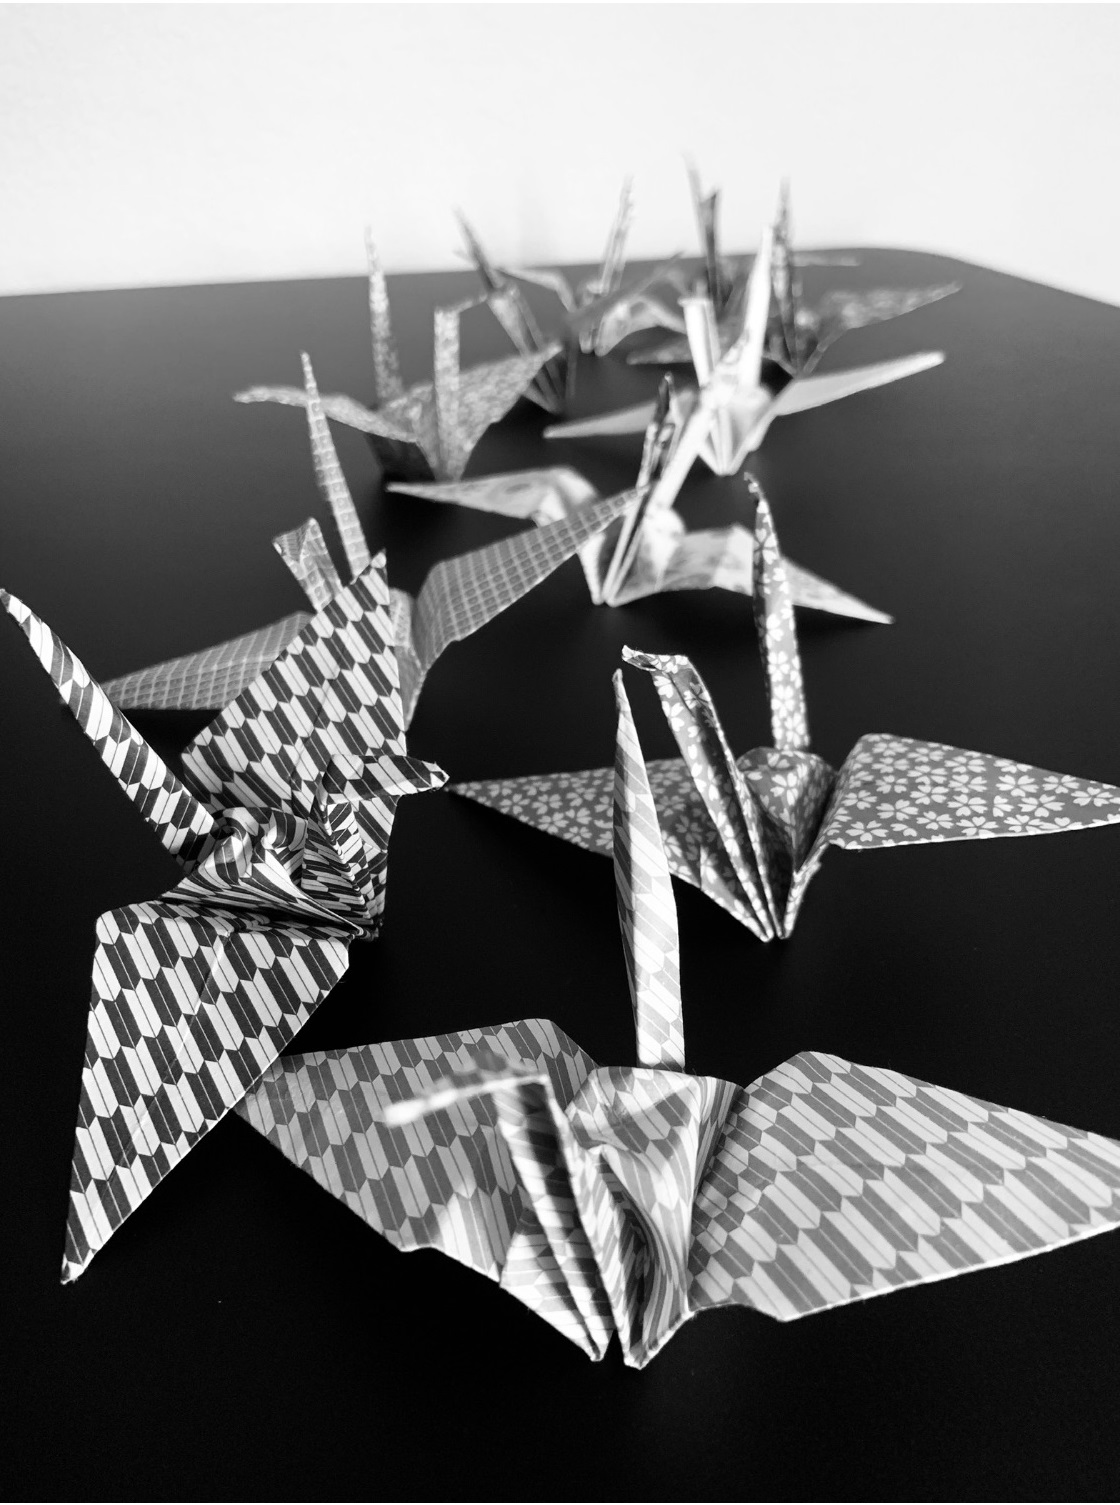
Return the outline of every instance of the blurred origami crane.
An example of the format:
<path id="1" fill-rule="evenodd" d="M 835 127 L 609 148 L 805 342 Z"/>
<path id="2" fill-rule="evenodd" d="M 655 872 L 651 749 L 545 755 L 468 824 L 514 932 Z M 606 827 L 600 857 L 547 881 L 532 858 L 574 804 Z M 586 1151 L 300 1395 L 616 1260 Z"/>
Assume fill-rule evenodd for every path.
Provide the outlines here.
<path id="1" fill-rule="evenodd" d="M 688 422 L 677 452 L 683 475 L 697 456 L 719 476 L 739 471 L 747 455 L 759 448 L 774 418 L 803 411 L 927 370 L 943 362 L 943 352 L 927 352 L 842 371 L 793 377 L 764 357 L 771 295 L 770 272 L 774 233 L 768 229 L 753 263 L 742 303 L 733 320 L 733 339 L 718 326 L 711 298 L 705 295 L 682 299 L 688 339 L 700 389 L 683 391 L 679 399 L 681 414 Z M 654 414 L 655 401 L 608 414 L 551 426 L 543 430 L 546 438 L 577 438 L 642 432 Z"/>
<path id="2" fill-rule="evenodd" d="M 858 265 L 858 259 L 829 253 L 800 253 L 793 249 L 788 182 L 783 182 L 773 229 L 771 269 L 772 300 L 765 347 L 765 357 L 790 376 L 808 375 L 829 346 L 845 332 L 900 316 L 960 290 L 957 282 L 914 289 L 877 288 L 864 292 L 837 290 L 827 293 L 814 308 L 805 304 L 798 269 L 813 265 Z M 749 279 L 749 261 L 732 264 L 720 255 L 718 240 L 718 190 L 705 195 L 694 167 L 689 168 L 689 179 L 705 265 L 697 291 L 710 302 L 724 350 L 737 338 Z M 677 339 L 630 353 L 631 363 L 662 364 L 688 363 L 694 359 L 688 338 Z"/>
<path id="3" fill-rule="evenodd" d="M 597 1360 L 617 1332 L 626 1365 L 642 1368 L 689 1318 L 711 1308 L 740 1304 L 783 1320 L 1057 1248 L 1120 1224 L 1120 1143 L 883 1070 L 855 1065 L 834 1056 L 803 1051 L 746 1087 L 686 1071 L 675 906 L 646 771 L 618 673 L 619 728 L 612 805 L 616 891 L 637 1036 L 638 1067 L 600 1067 L 552 1022 L 536 1018 L 485 1029 L 279 1060 L 236 1111 L 289 1158 L 403 1252 L 434 1247 L 498 1283 Z"/>
<path id="4" fill-rule="evenodd" d="M 788 583 L 768 507 L 760 499 L 755 524 L 755 617 L 768 689 L 774 745 L 734 759 L 703 681 L 687 658 L 624 651 L 625 660 L 651 675 L 684 759 L 650 762 L 650 780 L 671 871 L 718 902 L 762 940 L 789 937 L 805 893 L 830 845 L 860 851 L 911 844 L 1063 832 L 1120 822 L 1120 788 L 940 744 L 880 734 L 862 736 L 837 772 L 811 751 L 799 655 Z M 594 852 L 609 855 L 612 841 L 610 769 L 458 784 L 453 791 Z"/>
<path id="5" fill-rule="evenodd" d="M 560 414 L 573 394 L 578 352 L 605 355 L 630 334 L 655 326 L 683 329 L 683 322 L 671 305 L 651 292 L 660 283 L 671 283 L 679 294 L 684 284 L 674 256 L 627 286 L 622 285 L 626 240 L 633 211 L 630 179 L 624 182 L 617 213 L 598 272 L 574 285 L 558 270 L 499 267 L 490 260 L 478 237 L 461 213 L 458 217 L 468 255 L 483 282 L 484 299 L 521 355 L 528 356 L 547 349 L 547 343 L 517 282 L 524 281 L 544 287 L 556 294 L 566 315 L 566 348 L 538 372 L 525 394 L 550 413 Z"/>
<path id="6" fill-rule="evenodd" d="M 369 294 L 374 373 L 374 406 L 370 409 L 346 395 L 331 395 L 321 399 L 326 416 L 366 434 L 386 474 L 456 479 L 462 475 L 470 455 L 486 429 L 505 415 L 541 370 L 562 348 L 557 343 L 546 344 L 531 352 L 461 370 L 459 362 L 459 320 L 462 312 L 478 303 L 478 298 L 434 311 L 433 379 L 404 389 L 392 326 L 385 278 L 372 239 L 367 237 L 369 264 Z M 236 394 L 235 401 L 247 403 L 271 402 L 306 407 L 305 388 L 257 386 Z"/>
<path id="7" fill-rule="evenodd" d="M 107 767 L 185 874 L 176 888 L 157 899 L 106 912 L 98 920 L 86 1053 L 75 1145 L 63 1279 L 74 1280 L 128 1215 L 261 1076 L 345 973 L 351 941 L 377 935 L 384 904 L 388 844 L 399 797 L 442 785 L 443 770 L 407 756 L 384 556 L 380 556 L 307 622 L 263 675 L 254 681 L 185 750 L 182 779 L 177 779 L 60 640 L 23 603 L 0 591 L 0 603 L 23 631 L 58 692 Z"/>
<path id="8" fill-rule="evenodd" d="M 450 643 L 468 637 L 540 583 L 630 504 L 624 494 L 576 510 L 552 526 L 509 538 L 434 566 L 416 598 L 399 589 L 391 588 L 393 628 L 405 728 L 410 724 L 427 673 Z M 105 683 L 106 694 L 122 709 L 192 709 L 221 707 L 261 673 L 306 626 L 310 614 L 300 611 L 250 633 L 203 650 L 145 668 Z M 304 355 L 304 395 L 317 483 L 334 516 L 351 571 L 356 577 L 369 565 L 370 553 L 336 453 L 308 357 Z M 317 521 L 312 517 L 298 528 L 274 539 L 274 545 L 303 588 L 313 610 L 319 610 L 343 589 Z"/>
<path id="9" fill-rule="evenodd" d="M 663 592 L 717 587 L 748 595 L 753 593 L 754 534 L 741 524 L 688 532 L 673 504 L 685 477 L 680 466 L 669 467 L 681 438 L 682 425 L 670 378 L 665 376 L 647 433 L 634 499 L 628 511 L 579 550 L 592 602 L 617 607 Z M 550 467 L 443 484 L 397 483 L 390 490 L 534 521 L 544 527 L 598 500 L 599 494 L 581 474 L 567 467 Z M 787 567 L 794 604 L 862 620 L 889 623 L 893 618 L 789 561 Z M 753 494 L 759 495 L 757 485 L 748 475 L 747 482 Z"/>
<path id="10" fill-rule="evenodd" d="M 522 356 L 543 347 L 542 337 L 517 281 L 527 281 L 555 293 L 565 311 L 569 353 L 565 355 L 566 381 L 546 390 L 530 391 L 530 396 L 550 413 L 562 411 L 575 371 L 575 348 L 589 355 L 607 355 L 630 334 L 659 327 L 683 330 L 683 321 L 672 305 L 651 291 L 660 284 L 671 287 L 677 295 L 685 289 L 685 276 L 672 255 L 626 287 L 621 279 L 626 263 L 626 239 L 635 209 L 630 178 L 623 182 L 617 212 L 598 271 L 575 284 L 560 270 L 522 266 L 496 266 L 462 214 L 458 216 L 467 254 L 482 279 L 486 302 Z"/>

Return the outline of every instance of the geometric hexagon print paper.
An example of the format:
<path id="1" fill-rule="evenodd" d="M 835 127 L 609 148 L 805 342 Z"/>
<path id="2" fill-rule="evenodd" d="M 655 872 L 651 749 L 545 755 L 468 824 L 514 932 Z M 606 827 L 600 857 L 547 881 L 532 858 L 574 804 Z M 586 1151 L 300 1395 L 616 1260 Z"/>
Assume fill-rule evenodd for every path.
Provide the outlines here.
<path id="1" fill-rule="evenodd" d="M 788 582 L 768 507 L 760 498 L 755 522 L 755 616 L 770 703 L 773 745 L 733 758 L 706 686 L 687 658 L 623 651 L 626 661 L 651 675 L 683 758 L 650 761 L 649 775 L 671 871 L 718 902 L 763 940 L 789 937 L 807 888 L 830 845 L 859 851 L 910 844 L 1054 833 L 1120 822 L 1120 788 L 950 746 L 884 734 L 862 736 L 838 771 L 811 751 L 802 676 Z M 452 791 L 604 856 L 611 854 L 611 775 L 608 769 L 455 784 Z"/>
<path id="2" fill-rule="evenodd" d="M 667 591 L 720 588 L 748 595 L 753 593 L 754 535 L 739 522 L 720 528 L 688 531 L 674 504 L 685 475 L 678 466 L 665 474 L 680 442 L 685 419 L 669 377 L 665 378 L 646 435 L 632 513 L 582 545 L 579 554 L 593 603 L 619 607 Z M 527 517 L 544 527 L 597 499 L 599 494 L 583 476 L 568 467 L 553 467 L 445 483 L 393 483 L 390 490 L 517 517 Z M 794 603 L 855 619 L 889 624 L 891 617 L 807 570 L 786 561 Z"/>
<path id="3" fill-rule="evenodd" d="M 685 1070 L 676 918 L 657 818 L 620 676 L 615 676 L 620 719 L 612 799 L 616 889 L 637 1037 L 638 1067 L 599 1067 L 555 1023 L 534 1018 L 487 1029 L 279 1060 L 236 1110 L 288 1157 L 400 1249 L 436 1248 L 490 1278 L 598 1360 L 616 1333 L 626 1365 L 643 1368 L 689 1317 L 712 1308 L 738 1304 L 784 1320 L 1060 1247 L 1120 1224 L 1120 1143 L 883 1070 L 803 1051 L 745 1088 Z"/>
<path id="4" fill-rule="evenodd" d="M 188 747 L 177 779 L 60 640 L 23 604 L 1 591 L 0 604 L 23 631 L 63 701 L 138 811 L 185 872 L 179 884 L 164 896 L 104 913 L 99 917 L 63 1272 L 74 1280 L 120 1224 L 260 1077 L 344 974 L 351 942 L 376 936 L 384 905 L 388 843 L 399 797 L 443 784 L 442 770 L 407 756 L 383 555 L 309 620 L 262 677 L 255 680 Z"/>
<path id="5" fill-rule="evenodd" d="M 581 507 L 538 531 L 520 533 L 433 566 L 416 597 L 392 587 L 392 617 L 405 728 L 410 724 L 425 678 L 449 644 L 469 637 L 539 584 L 627 508 L 629 497 L 622 494 Z M 238 638 L 146 667 L 105 683 L 106 694 L 122 709 L 216 709 L 226 703 L 269 665 L 311 618 L 301 611 Z M 352 575 L 360 574 L 370 562 L 369 549 L 331 438 L 311 366 L 304 355 L 305 404 L 318 489 L 330 506 Z M 274 540 L 274 546 L 303 589 L 313 610 L 319 610 L 343 588 L 315 518 Z"/>

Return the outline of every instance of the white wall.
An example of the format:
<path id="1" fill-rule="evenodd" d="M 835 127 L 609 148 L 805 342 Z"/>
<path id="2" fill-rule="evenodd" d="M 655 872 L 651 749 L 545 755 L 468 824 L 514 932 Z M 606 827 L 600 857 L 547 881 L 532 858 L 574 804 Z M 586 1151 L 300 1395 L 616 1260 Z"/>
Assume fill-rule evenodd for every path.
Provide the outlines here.
<path id="1" fill-rule="evenodd" d="M 681 153 L 694 152 L 708 182 L 722 184 L 727 248 L 751 246 L 783 172 L 793 177 L 796 224 L 802 244 L 896 245 L 942 251 L 1120 302 L 1120 225 L 1114 163 L 1120 142 L 1120 11 L 1109 5 L 266 5 L 0 6 L 0 292 L 324 275 L 360 270 L 362 224 L 371 221 L 391 269 L 451 265 L 454 203 L 465 207 L 495 256 L 558 261 L 597 257 L 625 170 L 637 171 L 638 212 L 631 244 L 635 256 L 694 247 Z"/>

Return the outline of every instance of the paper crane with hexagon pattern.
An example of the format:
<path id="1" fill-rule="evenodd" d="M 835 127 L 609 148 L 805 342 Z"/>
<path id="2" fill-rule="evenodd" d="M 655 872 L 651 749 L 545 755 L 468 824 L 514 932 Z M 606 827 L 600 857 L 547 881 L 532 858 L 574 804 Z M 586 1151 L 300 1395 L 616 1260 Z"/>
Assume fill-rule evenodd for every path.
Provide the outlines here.
<path id="1" fill-rule="evenodd" d="M 539 584 L 630 505 L 630 496 L 622 494 L 578 508 L 538 532 L 524 532 L 433 566 L 416 597 L 391 587 L 392 616 L 405 727 L 409 727 L 427 674 L 448 646 L 473 634 Z M 255 631 L 204 649 L 152 665 L 106 682 L 105 691 L 122 710 L 215 709 L 227 703 L 270 664 L 311 620 L 309 612 L 296 612 Z M 355 577 L 369 565 L 370 552 L 329 431 L 310 362 L 304 354 L 305 402 L 317 483 L 332 512 L 351 572 Z M 272 542 L 298 581 L 313 611 L 321 609 L 343 589 L 315 517 Z"/>
<path id="2" fill-rule="evenodd" d="M 657 406 L 646 432 L 633 506 L 578 550 L 593 603 L 620 607 L 659 593 L 695 589 L 720 588 L 748 595 L 754 592 L 754 535 L 739 521 L 719 528 L 688 530 L 674 504 L 688 468 L 673 462 L 685 425 L 675 405 L 672 378 L 662 379 Z M 580 473 L 568 467 L 550 467 L 443 483 L 403 482 L 390 485 L 389 490 L 520 518 L 531 518 L 543 528 L 599 500 L 599 493 Z M 794 604 L 860 620 L 887 623 L 894 619 L 815 574 L 786 561 Z M 760 494 L 754 478 L 744 475 L 750 495 Z"/>

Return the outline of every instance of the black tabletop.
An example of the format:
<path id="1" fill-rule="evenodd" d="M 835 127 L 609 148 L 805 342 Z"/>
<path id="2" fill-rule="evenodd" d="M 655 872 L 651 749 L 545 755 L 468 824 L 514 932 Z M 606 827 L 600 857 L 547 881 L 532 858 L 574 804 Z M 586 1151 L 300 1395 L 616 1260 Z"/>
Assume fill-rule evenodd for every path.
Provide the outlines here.
<path id="1" fill-rule="evenodd" d="M 235 1117 L 225 1119 L 158 1188 L 72 1287 L 58 1285 L 97 915 L 171 887 L 177 871 L 68 719 L 18 631 L 0 630 L 4 1176 L 3 1293 L 7 1487 L 13 1495 L 80 1497 L 1087 1497 L 1119 1486 L 1120 1238 L 1104 1236 L 1019 1263 L 783 1324 L 741 1309 L 693 1320 L 642 1373 L 625 1370 L 616 1346 L 598 1366 L 508 1295 L 440 1254 L 399 1254 Z M 809 287 L 962 281 L 959 295 L 844 340 L 829 368 L 939 347 L 946 364 L 909 380 L 777 423 L 751 465 L 769 494 L 788 555 L 898 618 L 887 628 L 802 613 L 801 636 L 814 748 L 837 764 L 863 732 L 910 734 L 1120 784 L 1119 310 L 926 254 L 869 250 L 856 270 L 807 272 Z M 321 508 L 299 413 L 234 405 L 229 395 L 254 382 L 298 382 L 298 351 L 309 350 L 323 390 L 368 395 L 370 368 L 363 281 L 345 280 L 13 298 L 0 302 L 0 576 L 103 678 L 252 629 L 302 605 L 268 540 Z M 1120 1138 L 1119 833 L 1107 827 L 1073 835 L 829 855 L 790 941 L 763 945 L 695 890 L 677 887 L 690 1067 L 743 1084 L 802 1049 L 824 1050 Z M 553 1019 L 601 1063 L 632 1063 L 633 1034 L 609 863 L 443 792 L 403 801 L 393 834 L 385 927 L 295 1041 L 294 1049 L 333 1048 L 542 1016 Z M 690 654 L 707 680 L 737 752 L 770 740 L 749 600 L 718 591 L 682 593 L 615 610 L 592 607 L 574 560 L 499 620 L 445 654 L 425 684 L 409 747 L 461 779 L 606 765 L 614 747 L 612 675 L 623 645 Z M 390 581 L 415 590 L 431 563 L 517 529 L 512 521 L 381 492 L 365 441 L 336 429 L 337 445 L 372 543 L 388 545 Z M 468 473 L 570 462 L 604 490 L 632 482 L 640 440 L 543 442 L 543 414 L 524 403 L 482 440 Z M 430 309 L 471 287 L 468 274 L 394 278 L 391 288 L 406 377 L 430 371 Z M 597 411 L 652 395 L 658 373 L 612 358 L 581 363 L 578 410 Z M 692 527 L 745 516 L 744 487 L 696 469 L 679 503 Z M 180 750 L 206 715 L 136 716 L 161 752 Z M 648 685 L 631 692 L 647 756 L 674 751 Z M 465 359 L 503 354 L 503 334 L 479 311 L 466 322 Z"/>

